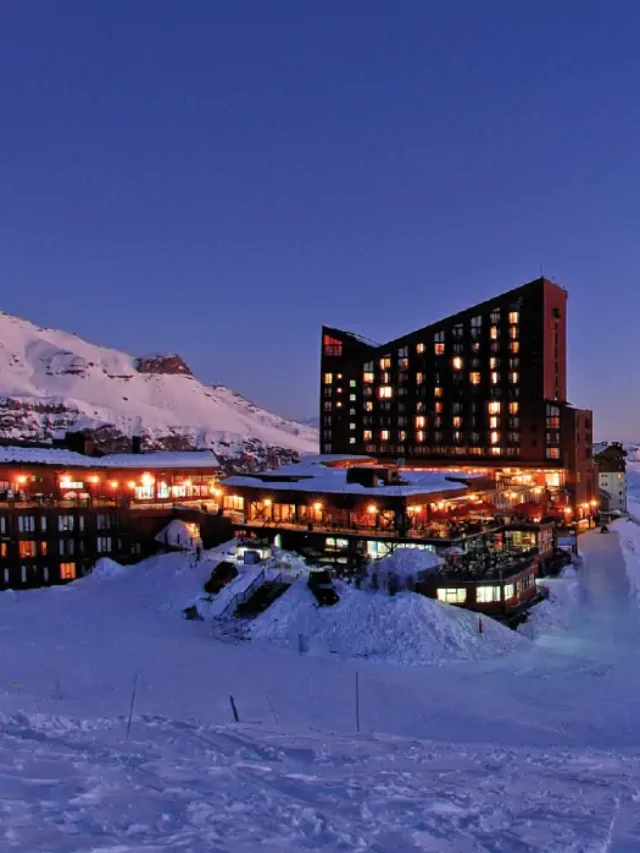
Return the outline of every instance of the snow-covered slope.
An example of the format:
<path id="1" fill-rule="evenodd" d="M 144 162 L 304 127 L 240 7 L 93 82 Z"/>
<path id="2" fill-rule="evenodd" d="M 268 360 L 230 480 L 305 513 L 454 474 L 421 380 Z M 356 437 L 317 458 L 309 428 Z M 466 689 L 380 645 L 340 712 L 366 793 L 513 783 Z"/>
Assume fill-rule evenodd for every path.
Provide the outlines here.
<path id="1" fill-rule="evenodd" d="M 141 434 L 147 446 L 170 448 L 208 447 L 223 455 L 234 456 L 245 453 L 263 458 L 273 449 L 298 452 L 317 452 L 317 430 L 280 417 L 256 406 L 225 386 L 207 386 L 196 379 L 179 356 L 154 356 L 138 359 L 118 351 L 94 345 L 63 331 L 40 328 L 29 322 L 0 312 L 0 439 L 42 440 L 61 430 L 89 428 L 98 431 L 98 441 L 110 450 L 125 446 L 124 437 Z"/>

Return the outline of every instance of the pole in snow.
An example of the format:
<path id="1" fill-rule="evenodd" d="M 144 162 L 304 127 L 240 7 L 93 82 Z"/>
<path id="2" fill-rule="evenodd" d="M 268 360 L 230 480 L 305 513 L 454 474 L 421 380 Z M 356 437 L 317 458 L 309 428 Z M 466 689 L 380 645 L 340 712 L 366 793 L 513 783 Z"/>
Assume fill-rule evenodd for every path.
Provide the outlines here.
<path id="1" fill-rule="evenodd" d="M 360 705 L 359 682 L 359 673 L 360 672 L 356 671 L 355 676 L 355 700 L 356 722 L 356 728 L 358 733 L 360 733 Z"/>
<path id="2" fill-rule="evenodd" d="M 240 721 L 238 712 L 234 698 L 231 694 L 229 698 L 233 716 L 236 723 L 239 723 Z"/>
<path id="3" fill-rule="evenodd" d="M 132 692 L 130 702 L 129 711 L 126 730 L 126 740 L 128 740 L 132 721 L 132 717 L 134 708 L 138 678 L 138 674 L 135 674 L 133 681 Z"/>
<path id="4" fill-rule="evenodd" d="M 482 617 L 480 616 L 478 620 L 478 633 L 481 634 L 483 633 L 483 628 Z"/>

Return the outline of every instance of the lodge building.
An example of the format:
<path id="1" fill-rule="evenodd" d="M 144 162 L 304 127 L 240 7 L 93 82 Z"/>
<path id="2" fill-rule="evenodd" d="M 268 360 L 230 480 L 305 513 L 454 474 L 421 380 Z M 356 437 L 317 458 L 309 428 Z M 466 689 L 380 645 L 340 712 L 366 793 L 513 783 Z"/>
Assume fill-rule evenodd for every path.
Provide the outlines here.
<path id="1" fill-rule="evenodd" d="M 209 542 L 214 545 L 231 535 L 229 523 L 223 532 L 217 514 L 219 503 L 218 462 L 210 451 L 183 452 L 125 453 L 96 457 L 57 448 L 0 445 L 0 589 L 33 587 L 70 581 L 86 574 L 100 557 L 108 556 L 121 563 L 136 562 L 156 551 L 155 535 L 175 516 L 195 526 L 209 528 Z"/>
<path id="2" fill-rule="evenodd" d="M 592 456 L 592 412 L 575 408 L 567 402 L 567 291 L 549 280 L 541 278 L 385 344 L 376 344 L 349 332 L 329 327 L 322 328 L 320 403 L 321 451 L 326 454 L 344 453 L 363 454 L 409 466 L 482 465 L 496 467 L 542 468 L 555 470 L 575 521 L 589 517 L 591 502 L 597 498 L 596 471 Z"/>

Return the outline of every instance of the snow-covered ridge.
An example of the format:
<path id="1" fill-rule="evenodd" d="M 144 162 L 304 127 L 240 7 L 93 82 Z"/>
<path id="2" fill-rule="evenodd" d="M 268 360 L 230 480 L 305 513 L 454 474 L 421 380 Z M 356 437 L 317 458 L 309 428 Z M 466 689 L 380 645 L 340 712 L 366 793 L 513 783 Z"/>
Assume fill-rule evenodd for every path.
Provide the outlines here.
<path id="1" fill-rule="evenodd" d="M 273 450 L 298 453 L 317 452 L 317 429 L 278 416 L 249 402 L 241 395 L 222 385 L 209 386 L 195 379 L 179 356 L 173 355 L 136 358 L 125 353 L 88 343 L 76 335 L 58 330 L 41 328 L 30 322 L 0 312 L 0 439 L 39 441 L 49 439 L 57 432 L 75 429 L 98 430 L 98 440 L 106 450 L 126 450 L 126 437 L 141 435 L 146 447 L 170 449 L 209 448 L 224 456 L 248 455 L 267 459 Z"/>

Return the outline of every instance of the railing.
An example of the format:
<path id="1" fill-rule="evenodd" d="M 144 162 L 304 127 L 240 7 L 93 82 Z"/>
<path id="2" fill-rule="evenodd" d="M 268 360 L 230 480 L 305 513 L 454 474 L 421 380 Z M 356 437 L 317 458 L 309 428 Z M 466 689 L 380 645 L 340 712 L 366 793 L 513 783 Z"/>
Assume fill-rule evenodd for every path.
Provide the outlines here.
<path id="1" fill-rule="evenodd" d="M 248 600 L 253 594 L 266 580 L 266 573 L 263 568 L 256 576 L 249 586 L 232 597 L 226 606 L 219 615 L 219 618 L 233 615 L 238 606 Z"/>
<path id="2" fill-rule="evenodd" d="M 356 525 L 349 526 L 326 521 L 293 522 L 275 521 L 260 519 L 251 519 L 235 522 L 244 526 L 265 529 L 300 530 L 331 534 L 342 534 L 368 535 L 374 537 L 386 536 L 396 538 L 406 538 L 423 540 L 430 539 L 434 540 L 453 541 L 464 538 L 468 539 L 499 530 L 503 525 L 499 523 L 495 523 L 484 525 L 472 525 L 445 529 L 433 527 L 413 528 L 402 531 L 392 527 L 380 527 Z"/>

